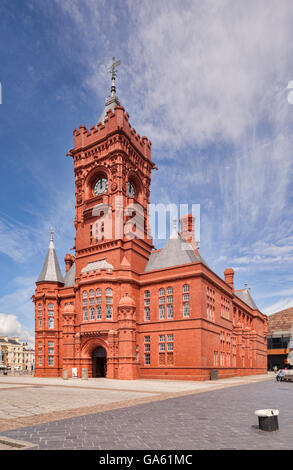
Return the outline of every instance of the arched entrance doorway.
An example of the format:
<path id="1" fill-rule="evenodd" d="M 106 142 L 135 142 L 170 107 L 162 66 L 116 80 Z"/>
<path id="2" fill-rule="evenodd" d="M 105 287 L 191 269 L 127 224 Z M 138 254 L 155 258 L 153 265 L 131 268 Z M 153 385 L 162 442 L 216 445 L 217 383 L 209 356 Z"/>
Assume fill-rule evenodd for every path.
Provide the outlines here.
<path id="1" fill-rule="evenodd" d="M 99 346 L 93 351 L 92 356 L 92 377 L 106 377 L 107 365 L 107 355 L 106 351 L 103 347 Z"/>

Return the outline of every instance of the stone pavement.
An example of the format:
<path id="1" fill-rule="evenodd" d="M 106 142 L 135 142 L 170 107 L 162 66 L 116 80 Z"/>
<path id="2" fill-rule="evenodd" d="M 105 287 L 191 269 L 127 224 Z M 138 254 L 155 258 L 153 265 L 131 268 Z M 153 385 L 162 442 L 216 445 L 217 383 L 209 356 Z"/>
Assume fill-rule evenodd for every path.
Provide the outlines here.
<path id="1" fill-rule="evenodd" d="M 57 378 L 11 377 L 13 376 L 0 377 L 0 431 L 22 427 L 33 424 L 37 424 L 88 414 L 160 400 L 182 395 L 210 390 L 268 379 L 268 375 L 262 376 L 238 377 L 223 380 L 200 382 L 191 381 L 145 380 L 126 381 L 101 378 L 85 380 L 77 379 L 64 380 Z"/>
<path id="2" fill-rule="evenodd" d="M 0 399 L 1 424 L 0 445 L 2 437 L 35 444 L 34 449 L 90 449 L 147 450 L 254 449 L 293 449 L 293 383 L 277 383 L 271 375 L 236 378 L 205 382 L 163 381 L 152 380 L 122 381 L 102 379 L 94 379 L 86 381 L 76 380 L 20 378 L 14 380 L 10 377 L 0 380 Z M 262 408 L 276 408 L 280 410 L 279 422 L 280 428 L 278 432 L 269 433 L 259 430 L 257 418 L 254 414 L 255 410 Z M 36 399 L 36 409 L 32 406 Z"/>

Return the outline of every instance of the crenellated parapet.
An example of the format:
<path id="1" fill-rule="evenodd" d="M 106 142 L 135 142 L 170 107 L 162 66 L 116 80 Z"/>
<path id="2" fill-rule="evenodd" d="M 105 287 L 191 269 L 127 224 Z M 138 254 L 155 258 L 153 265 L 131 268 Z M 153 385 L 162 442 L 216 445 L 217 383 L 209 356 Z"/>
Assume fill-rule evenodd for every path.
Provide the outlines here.
<path id="1" fill-rule="evenodd" d="M 100 121 L 96 126 L 92 126 L 89 130 L 83 125 L 73 130 L 74 140 L 74 147 L 69 153 L 74 157 L 76 164 L 81 159 L 86 158 L 84 154 L 86 150 L 94 145 L 98 145 L 96 149 L 97 155 L 105 150 L 109 153 L 109 146 L 116 144 L 116 148 L 119 147 L 131 144 L 145 159 L 151 162 L 151 143 L 146 136 L 141 137 L 129 123 L 129 116 L 122 106 L 116 106 L 114 113 L 110 108 L 108 111 L 107 116 L 103 124 Z M 128 141 L 119 140 L 117 134 L 126 136 Z"/>

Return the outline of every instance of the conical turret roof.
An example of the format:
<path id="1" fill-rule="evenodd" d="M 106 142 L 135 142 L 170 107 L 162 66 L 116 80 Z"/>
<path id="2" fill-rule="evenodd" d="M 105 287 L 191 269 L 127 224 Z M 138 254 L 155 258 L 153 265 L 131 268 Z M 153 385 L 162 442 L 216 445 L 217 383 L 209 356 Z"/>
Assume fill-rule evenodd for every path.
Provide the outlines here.
<path id="1" fill-rule="evenodd" d="M 64 279 L 62 274 L 60 268 L 58 260 L 55 249 L 53 238 L 53 230 L 51 230 L 50 244 L 48 249 L 46 258 L 41 272 L 36 282 L 48 281 L 46 282 L 55 282 L 64 283 Z"/>

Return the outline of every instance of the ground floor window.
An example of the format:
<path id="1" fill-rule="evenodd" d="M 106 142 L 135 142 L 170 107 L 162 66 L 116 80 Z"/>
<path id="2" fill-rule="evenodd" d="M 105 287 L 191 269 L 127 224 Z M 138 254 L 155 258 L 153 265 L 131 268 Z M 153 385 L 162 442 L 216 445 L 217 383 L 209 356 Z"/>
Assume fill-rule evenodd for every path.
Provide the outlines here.
<path id="1" fill-rule="evenodd" d="M 151 358 L 150 355 L 150 346 L 151 348 L 150 340 L 150 336 L 145 336 L 144 339 L 144 361 L 145 365 L 150 365 Z"/>

